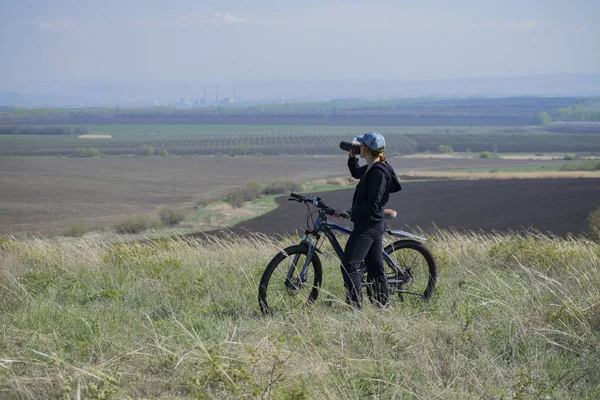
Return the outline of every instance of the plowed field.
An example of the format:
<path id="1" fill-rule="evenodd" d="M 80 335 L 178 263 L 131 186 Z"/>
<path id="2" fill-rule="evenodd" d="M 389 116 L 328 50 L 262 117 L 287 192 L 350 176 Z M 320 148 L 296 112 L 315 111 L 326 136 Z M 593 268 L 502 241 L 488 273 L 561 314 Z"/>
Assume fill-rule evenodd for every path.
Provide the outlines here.
<path id="1" fill-rule="evenodd" d="M 242 186 L 254 179 L 266 184 L 278 179 L 300 182 L 321 178 L 348 175 L 345 155 L 327 157 L 189 157 L 101 158 L 84 159 L 64 158 L 0 158 L 0 234 L 27 232 L 58 235 L 74 224 L 84 221 L 94 229 L 112 226 L 134 213 L 155 216 L 159 207 L 185 208 L 192 214 L 197 201 L 222 197 L 231 189 Z M 430 226 L 434 220 L 439 226 L 454 226 L 472 229 L 505 228 L 518 228 L 529 223 L 522 213 L 541 216 L 533 222 L 541 228 L 563 232 L 582 229 L 584 216 L 594 204 L 600 203 L 600 184 L 592 180 L 567 182 L 558 187 L 556 181 L 507 182 L 468 182 L 406 183 L 406 189 L 393 198 L 391 205 L 399 210 L 401 221 L 412 226 Z M 557 165 L 568 161 L 543 161 L 488 159 L 459 159 L 455 160 L 392 158 L 390 162 L 399 174 L 409 170 L 488 169 L 536 164 Z M 250 222 L 245 227 L 269 233 L 296 228 L 304 217 L 303 211 L 282 200 L 284 207 L 277 211 L 278 217 L 263 217 L 256 223 Z M 323 195 L 332 205 L 344 206 L 351 200 L 351 192 L 342 192 Z M 578 182 L 576 191 L 570 186 Z M 577 210 L 577 219 L 571 214 Z"/>
<path id="2" fill-rule="evenodd" d="M 395 229 L 427 229 L 434 228 L 481 231 L 511 231 L 534 230 L 561 236 L 584 233 L 587 229 L 587 215 L 600 206 L 600 179 L 534 179 L 526 180 L 433 181 L 419 182 L 404 182 L 402 191 L 391 196 L 388 207 L 398 211 L 398 215 L 391 225 Z M 241 224 L 235 228 L 234 232 L 252 231 L 272 235 L 303 231 L 306 224 L 305 206 L 287 200 L 286 196 L 276 199 L 280 207 L 272 212 Z M 353 188 L 339 191 L 313 194 L 320 197 L 329 205 L 336 208 L 349 207 L 352 199 Z M 344 224 L 346 220 L 336 219 L 338 223 Z"/>

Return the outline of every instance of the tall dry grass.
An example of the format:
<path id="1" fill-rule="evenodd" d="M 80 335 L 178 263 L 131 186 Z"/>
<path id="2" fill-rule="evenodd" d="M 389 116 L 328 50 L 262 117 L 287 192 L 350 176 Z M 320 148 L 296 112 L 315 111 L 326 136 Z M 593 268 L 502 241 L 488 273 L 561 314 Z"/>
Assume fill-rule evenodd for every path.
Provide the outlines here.
<path id="1" fill-rule="evenodd" d="M 0 398 L 333 398 L 591 398 L 600 396 L 600 245 L 581 239 L 562 239 L 531 235 L 526 237 L 438 231 L 431 233 L 429 245 L 439 264 L 439 284 L 433 300 L 428 305 L 410 299 L 394 303 L 392 309 L 353 311 L 342 304 L 339 266 L 332 256 L 324 257 L 324 292 L 315 305 L 263 319 L 258 313 L 257 283 L 266 264 L 279 249 L 298 241 L 294 237 L 277 240 L 264 237 L 160 241 L 152 244 L 116 244 L 89 238 L 0 240 Z"/>

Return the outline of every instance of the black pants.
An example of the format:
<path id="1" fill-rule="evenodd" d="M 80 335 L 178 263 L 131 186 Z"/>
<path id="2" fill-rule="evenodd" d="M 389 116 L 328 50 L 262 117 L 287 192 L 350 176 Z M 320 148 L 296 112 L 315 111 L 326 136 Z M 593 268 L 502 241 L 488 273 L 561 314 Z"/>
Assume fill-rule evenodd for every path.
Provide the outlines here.
<path id="1" fill-rule="evenodd" d="M 350 304 L 356 307 L 361 307 L 362 303 L 361 276 L 360 266 L 363 260 L 367 268 L 367 277 L 369 281 L 373 283 L 373 293 L 375 297 L 376 304 L 385 305 L 388 299 L 388 292 L 387 281 L 383 262 L 382 249 L 382 238 L 386 224 L 382 223 L 364 227 L 355 225 L 354 229 L 349 238 L 344 251 L 341 269 L 346 290 L 346 301 Z"/>

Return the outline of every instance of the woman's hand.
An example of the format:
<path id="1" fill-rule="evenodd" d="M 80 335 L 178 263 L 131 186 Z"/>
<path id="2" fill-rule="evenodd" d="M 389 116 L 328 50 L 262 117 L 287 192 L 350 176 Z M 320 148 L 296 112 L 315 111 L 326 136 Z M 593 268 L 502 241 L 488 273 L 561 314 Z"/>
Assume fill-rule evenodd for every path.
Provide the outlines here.
<path id="1" fill-rule="evenodd" d="M 342 209 L 335 209 L 334 214 L 335 217 L 339 217 L 347 219 L 349 219 L 349 215 L 347 211 Z"/>

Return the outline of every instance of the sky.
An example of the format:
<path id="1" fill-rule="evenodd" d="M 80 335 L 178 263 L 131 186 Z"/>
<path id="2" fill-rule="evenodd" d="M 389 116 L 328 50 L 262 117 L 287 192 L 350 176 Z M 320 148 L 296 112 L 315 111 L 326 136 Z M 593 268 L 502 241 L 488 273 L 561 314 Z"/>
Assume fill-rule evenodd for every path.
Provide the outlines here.
<path id="1" fill-rule="evenodd" d="M 42 82 L 61 81 L 169 82 L 191 80 L 207 82 L 266 81 L 313 81 L 326 80 L 349 81 L 408 81 L 566 73 L 600 73 L 600 0 L 544 0 L 358 1 L 176 0 L 164 1 L 0 0 L 0 90 L 29 90 Z"/>

